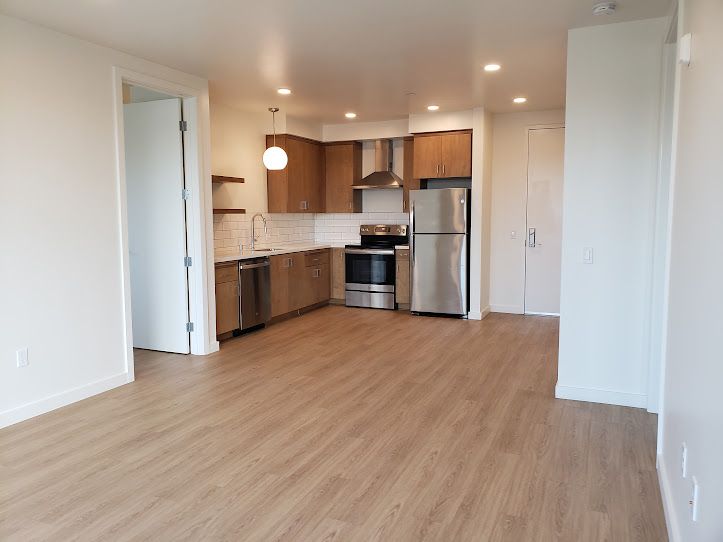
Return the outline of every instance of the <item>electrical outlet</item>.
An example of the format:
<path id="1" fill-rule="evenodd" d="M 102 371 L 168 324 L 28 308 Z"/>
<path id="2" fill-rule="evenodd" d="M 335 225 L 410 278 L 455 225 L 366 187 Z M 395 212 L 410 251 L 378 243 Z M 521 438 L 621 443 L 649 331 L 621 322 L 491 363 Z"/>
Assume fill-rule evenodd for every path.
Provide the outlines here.
<path id="1" fill-rule="evenodd" d="M 18 368 L 25 367 L 29 366 L 28 355 L 28 348 L 26 347 L 20 349 L 16 351 L 16 362 Z"/>
<path id="2" fill-rule="evenodd" d="M 689 502 L 691 518 L 693 522 L 698 522 L 699 500 L 699 486 L 697 480 L 695 476 L 692 477 L 691 493 L 691 497 Z"/>
<path id="3" fill-rule="evenodd" d="M 681 446 L 681 476 L 686 479 L 688 475 L 687 469 L 687 465 L 688 455 L 687 445 L 684 441 Z"/>

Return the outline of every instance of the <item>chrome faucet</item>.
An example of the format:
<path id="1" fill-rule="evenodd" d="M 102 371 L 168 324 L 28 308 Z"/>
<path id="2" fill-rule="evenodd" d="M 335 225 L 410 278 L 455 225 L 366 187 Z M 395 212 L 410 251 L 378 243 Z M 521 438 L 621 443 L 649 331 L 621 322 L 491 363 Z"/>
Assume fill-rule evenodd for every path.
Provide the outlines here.
<path id="1" fill-rule="evenodd" d="M 263 223 L 263 229 L 265 235 L 267 232 L 267 223 L 266 218 L 264 218 L 262 213 L 255 213 L 252 218 L 252 233 L 251 246 L 251 250 L 255 250 L 256 234 L 255 227 L 256 217 L 260 217 Z"/>

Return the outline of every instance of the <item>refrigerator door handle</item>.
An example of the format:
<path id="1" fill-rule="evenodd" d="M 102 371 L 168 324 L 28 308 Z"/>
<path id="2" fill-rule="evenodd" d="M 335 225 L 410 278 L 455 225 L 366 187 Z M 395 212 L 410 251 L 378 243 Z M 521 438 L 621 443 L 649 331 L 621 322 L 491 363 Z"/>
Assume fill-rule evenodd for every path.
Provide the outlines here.
<path id="1" fill-rule="evenodd" d="M 536 228 L 529 228 L 528 231 L 528 247 L 533 249 L 536 245 Z"/>

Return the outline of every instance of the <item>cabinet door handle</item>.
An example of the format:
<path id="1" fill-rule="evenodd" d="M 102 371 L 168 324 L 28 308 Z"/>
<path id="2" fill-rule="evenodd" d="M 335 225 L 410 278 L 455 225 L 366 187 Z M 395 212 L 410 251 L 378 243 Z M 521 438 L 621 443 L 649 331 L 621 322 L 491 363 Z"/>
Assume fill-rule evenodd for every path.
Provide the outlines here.
<path id="1" fill-rule="evenodd" d="M 439 175 L 439 171 L 440 167 L 438 163 L 436 166 L 436 175 Z"/>
<path id="2" fill-rule="evenodd" d="M 445 175 L 445 164 L 442 164 L 442 175 Z"/>

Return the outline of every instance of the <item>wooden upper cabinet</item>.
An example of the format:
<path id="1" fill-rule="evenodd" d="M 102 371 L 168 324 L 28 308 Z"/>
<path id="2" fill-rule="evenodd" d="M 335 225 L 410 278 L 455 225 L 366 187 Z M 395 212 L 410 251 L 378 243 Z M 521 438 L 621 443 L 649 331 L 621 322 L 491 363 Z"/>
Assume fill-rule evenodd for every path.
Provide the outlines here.
<path id="1" fill-rule="evenodd" d="M 326 212 L 335 213 L 361 212 L 361 192 L 352 188 L 354 182 L 360 179 L 362 174 L 362 147 L 360 142 L 345 142 L 325 145 L 325 186 Z"/>
<path id="2" fill-rule="evenodd" d="M 305 144 L 304 184 L 305 190 L 304 199 L 301 201 L 306 201 L 304 212 L 310 212 L 314 213 L 325 212 L 325 162 L 324 147 L 321 143 L 307 141 Z"/>
<path id="3" fill-rule="evenodd" d="M 324 212 L 325 206 L 324 175 L 324 155 L 322 143 L 291 135 L 284 134 L 276 136 L 276 144 L 287 152 L 288 164 L 282 171 L 267 171 L 267 183 L 268 205 L 269 212 L 287 213 Z M 273 145 L 273 136 L 266 136 L 266 143 L 267 148 Z"/>
<path id="4" fill-rule="evenodd" d="M 434 135 L 427 135 L 423 136 L 414 136 L 413 176 L 418 179 L 433 178 L 438 178 L 441 170 L 441 140 L 440 136 Z"/>
<path id="5" fill-rule="evenodd" d="M 282 170 L 267 170 L 267 188 L 268 210 L 271 213 L 284 213 L 288 212 L 289 203 L 289 168 L 291 164 Z M 287 139 L 285 135 L 276 135 L 276 146 L 280 147 L 286 151 L 288 156 L 289 151 L 287 143 Z M 268 148 L 274 145 L 274 140 L 273 136 L 266 136 L 266 147 Z"/>
<path id="6" fill-rule="evenodd" d="M 472 139 L 472 134 L 468 131 L 454 132 L 432 134 L 423 134 L 414 136 L 414 155 L 413 159 L 414 167 L 414 178 L 418 179 L 466 177 L 471 177 Z"/>
<path id="7" fill-rule="evenodd" d="M 458 177 L 471 177 L 472 161 L 472 133 L 449 133 L 441 136 L 442 178 Z"/>

